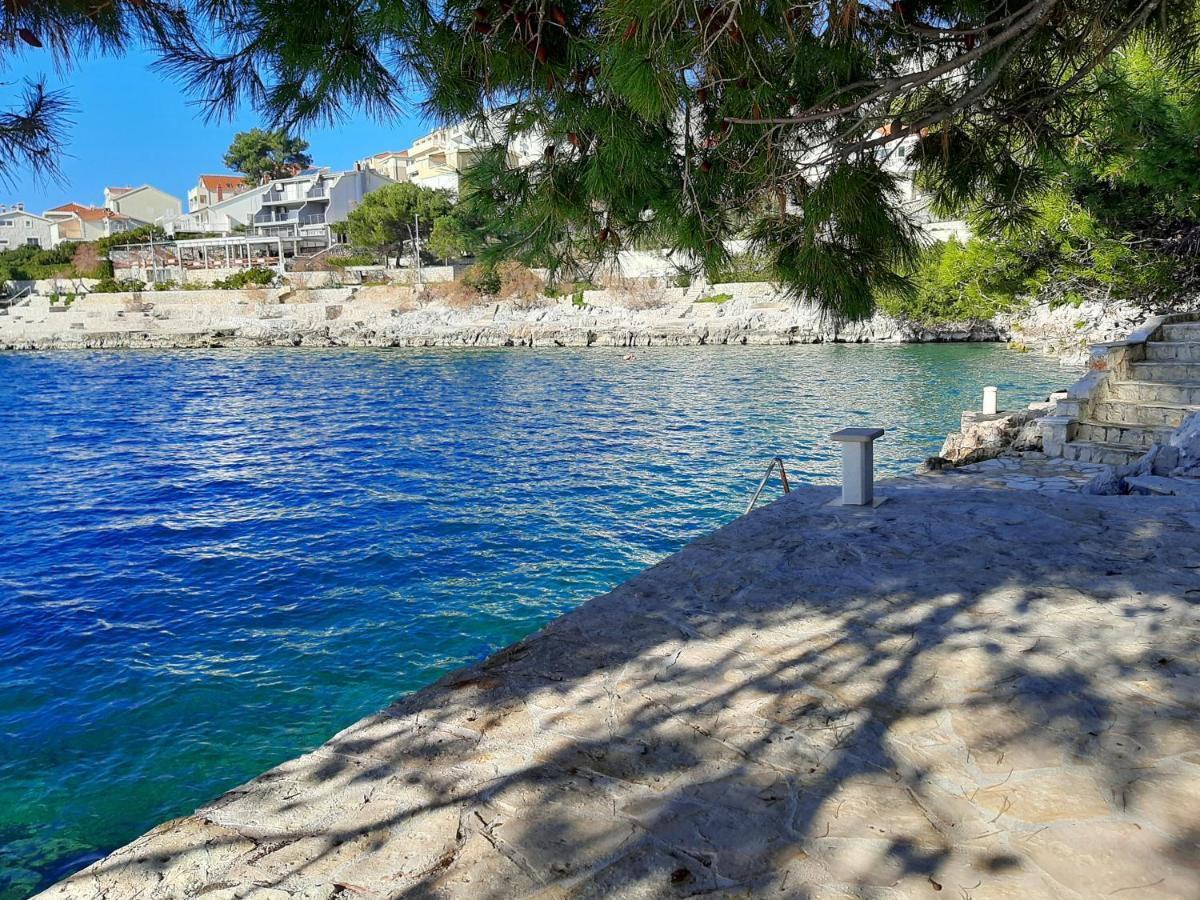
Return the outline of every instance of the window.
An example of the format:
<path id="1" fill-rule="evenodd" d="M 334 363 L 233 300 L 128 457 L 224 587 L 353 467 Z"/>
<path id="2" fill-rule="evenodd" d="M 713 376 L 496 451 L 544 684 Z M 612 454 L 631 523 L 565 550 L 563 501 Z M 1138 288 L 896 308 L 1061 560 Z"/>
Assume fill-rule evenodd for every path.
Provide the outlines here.
<path id="1" fill-rule="evenodd" d="M 25 219 L 25 225 L 27 229 L 33 228 L 32 227 L 32 220 L 30 219 Z"/>

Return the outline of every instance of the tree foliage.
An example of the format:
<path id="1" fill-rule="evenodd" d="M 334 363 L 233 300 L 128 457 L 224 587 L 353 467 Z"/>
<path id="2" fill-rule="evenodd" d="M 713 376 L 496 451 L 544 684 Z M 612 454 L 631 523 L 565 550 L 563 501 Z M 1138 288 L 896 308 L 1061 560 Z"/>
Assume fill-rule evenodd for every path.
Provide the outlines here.
<path id="1" fill-rule="evenodd" d="M 909 292 L 881 291 L 881 302 L 887 311 L 918 321 L 984 319 L 1028 300 L 1077 303 L 1088 298 L 1116 297 L 1164 307 L 1175 297 L 1188 295 L 1200 282 L 1200 54 L 1193 48 L 1193 66 L 1174 67 L 1162 50 L 1138 41 L 1111 57 L 1087 82 L 1092 89 L 1084 127 L 1060 155 L 1048 155 L 1041 161 L 1042 188 L 1027 200 L 1018 216 L 999 220 L 985 204 L 968 204 L 967 213 L 978 234 L 964 245 L 953 243 L 928 248 L 911 272 Z"/>
<path id="2" fill-rule="evenodd" d="M 182 3 L 147 0 L 115 0 L 97 3 L 92 0 L 40 0 L 36 2 L 5 2 L 0 9 L 0 67 L 8 67 L 26 59 L 46 71 L 69 69 L 74 60 L 92 55 L 118 53 L 131 46 L 145 45 L 161 47 L 186 46 L 196 36 Z M 18 170 L 28 170 L 39 176 L 57 176 L 73 102 L 64 92 L 47 90 L 44 80 L 37 78 L 20 80 L 5 79 L 9 95 L 0 102 L 0 181 L 10 183 Z"/>
<path id="3" fill-rule="evenodd" d="M 483 247 L 483 242 L 478 234 L 464 223 L 461 217 L 453 212 L 439 217 L 434 222 L 426 245 L 429 252 L 444 260 L 456 259 L 473 254 Z"/>
<path id="4" fill-rule="evenodd" d="M 462 0 L 380 0 L 200 0 L 185 7 L 151 0 L 116 0 L 95 7 L 101 26 L 91 24 L 89 0 L 5 4 L 6 32 L 61 43 L 58 59 L 80 40 L 115 50 L 139 35 L 159 49 L 165 68 L 187 80 L 213 115 L 230 113 L 245 101 L 288 130 L 359 111 L 389 115 L 414 84 L 430 115 L 443 120 L 471 119 L 491 148 L 472 175 L 473 187 L 503 224 L 510 253 L 568 271 L 634 244 L 652 240 L 691 254 L 709 272 L 727 263 L 726 240 L 749 229 L 757 253 L 773 260 L 788 286 L 849 317 L 869 313 L 871 285 L 895 281 L 916 253 L 911 222 L 894 212 L 895 192 L 876 153 L 899 136 L 920 137 L 916 163 L 941 203 L 956 204 L 983 199 L 995 221 L 1027 218 L 1046 181 L 1045 160 L 1069 147 L 1086 123 L 1091 75 L 1104 60 L 1137 36 L 1165 48 L 1168 66 L 1197 41 L 1194 0 Z M 547 154 L 530 167 L 513 165 L 514 142 L 532 134 L 546 138 Z M 484 129 L 488 110 L 512 103 L 498 127 Z"/>
<path id="5" fill-rule="evenodd" d="M 757 252 L 773 260 L 787 285 L 852 318 L 870 312 L 871 285 L 894 281 L 916 253 L 912 224 L 895 212 L 895 191 L 876 153 L 899 136 L 920 137 L 916 161 L 941 200 L 951 204 L 984 197 L 999 218 L 1021 214 L 1044 181 L 1042 161 L 1074 140 L 1094 67 L 1136 35 L 1148 35 L 1168 47 L 1190 47 L 1196 32 L 1194 3 L 1163 0 L 982 0 L 805 2 L 798 0 L 457 0 L 361 5 L 350 0 L 310 5 L 312 27 L 282 21 L 277 0 L 250 0 L 222 8 L 220 54 L 195 45 L 173 56 L 173 65 L 221 110 L 248 98 L 281 122 L 316 121 L 358 106 L 386 110 L 409 82 L 418 83 L 430 114 L 445 119 L 474 118 L 492 148 L 470 174 L 471 187 L 506 225 L 508 251 L 519 258 L 567 270 L 647 239 L 690 253 L 710 272 L 727 262 L 726 240 L 749 228 Z M 542 134 L 550 145 L 534 165 L 514 166 L 511 150 L 518 137 Z M 499 128 L 484 132 L 485 111 L 512 102 Z"/>
<path id="6" fill-rule="evenodd" d="M 307 152 L 309 145 L 306 140 L 289 135 L 286 129 L 266 130 L 255 128 L 235 135 L 224 157 L 225 165 L 242 174 L 253 183 L 290 176 L 312 164 L 312 158 Z"/>
<path id="7" fill-rule="evenodd" d="M 384 251 L 396 250 L 413 240 L 419 220 L 421 236 L 427 236 L 437 220 L 450 214 L 453 206 L 452 196 L 446 191 L 425 188 L 409 183 L 387 185 L 367 195 L 363 200 L 348 216 L 341 229 L 351 243 L 356 246 Z"/>

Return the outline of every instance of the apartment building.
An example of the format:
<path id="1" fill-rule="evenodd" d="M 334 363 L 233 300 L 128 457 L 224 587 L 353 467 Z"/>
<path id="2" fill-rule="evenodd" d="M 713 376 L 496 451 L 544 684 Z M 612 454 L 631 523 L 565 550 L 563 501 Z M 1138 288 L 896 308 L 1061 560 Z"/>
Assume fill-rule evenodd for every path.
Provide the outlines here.
<path id="1" fill-rule="evenodd" d="M 0 206 L 0 251 L 14 249 L 23 246 L 33 246 L 45 249 L 53 247 L 60 243 L 57 223 L 47 218 L 25 210 L 23 204 L 19 203 L 12 207 Z"/>
<path id="2" fill-rule="evenodd" d="M 201 175 L 199 177 L 196 185 L 189 189 L 187 196 L 189 214 L 196 213 L 203 209 L 244 192 L 253 186 L 242 176 L 230 175 Z"/>

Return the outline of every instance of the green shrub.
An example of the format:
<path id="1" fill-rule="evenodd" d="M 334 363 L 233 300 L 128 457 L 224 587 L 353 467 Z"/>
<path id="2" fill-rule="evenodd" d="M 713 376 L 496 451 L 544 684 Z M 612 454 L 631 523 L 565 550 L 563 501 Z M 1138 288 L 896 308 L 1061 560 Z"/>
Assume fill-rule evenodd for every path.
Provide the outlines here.
<path id="1" fill-rule="evenodd" d="M 497 267 L 476 264 L 467 268 L 460 279 L 462 284 L 468 291 L 481 296 L 496 296 L 500 292 L 502 285 L 502 277 Z"/>
<path id="2" fill-rule="evenodd" d="M 154 283 L 153 288 L 156 291 L 167 291 L 176 290 L 177 288 L 176 282 L 172 280 L 162 280 Z"/>
<path id="3" fill-rule="evenodd" d="M 113 248 L 126 245 L 143 244 L 149 243 L 153 237 L 154 242 L 167 242 L 169 238 L 165 231 L 158 225 L 144 225 L 128 231 L 120 232 L 101 238 L 94 242 L 96 247 L 103 253 Z"/>
<path id="4" fill-rule="evenodd" d="M 775 274 L 769 261 L 763 257 L 750 253 L 733 255 L 726 265 L 708 274 L 708 281 L 712 284 L 728 283 L 769 282 L 775 280 Z"/>
<path id="5" fill-rule="evenodd" d="M 276 280 L 277 274 L 275 270 L 263 267 L 251 267 L 234 273 L 226 278 L 217 280 L 212 283 L 211 287 L 215 289 L 242 289 L 248 287 L 264 287 L 270 285 Z"/>
<path id="6" fill-rule="evenodd" d="M 31 280 L 57 277 L 68 277 L 73 274 L 72 261 L 77 244 L 65 242 L 56 247 L 45 249 L 28 245 L 0 251 L 0 280 Z"/>
<path id="7" fill-rule="evenodd" d="M 92 293 L 104 293 L 137 292 L 144 290 L 146 283 L 136 278 L 116 279 L 107 277 L 100 280 L 92 289 Z"/>
<path id="8" fill-rule="evenodd" d="M 343 269 L 348 267 L 377 265 L 379 260 L 376 254 L 364 250 L 340 256 L 329 255 L 325 258 L 330 266 Z"/>
<path id="9" fill-rule="evenodd" d="M 732 299 L 732 295 L 728 293 L 720 293 L 702 297 L 695 301 L 697 303 L 705 303 L 722 304 Z"/>

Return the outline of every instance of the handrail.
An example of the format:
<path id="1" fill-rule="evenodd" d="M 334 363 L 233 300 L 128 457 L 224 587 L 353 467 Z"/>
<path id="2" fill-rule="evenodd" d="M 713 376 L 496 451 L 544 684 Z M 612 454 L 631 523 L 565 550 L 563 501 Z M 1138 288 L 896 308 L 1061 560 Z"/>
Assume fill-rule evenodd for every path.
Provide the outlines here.
<path id="1" fill-rule="evenodd" d="M 745 515 L 752 511 L 775 467 L 778 466 L 784 494 L 790 493 L 790 487 L 782 458 L 776 455 L 771 461 L 746 509 Z"/>
<path id="2" fill-rule="evenodd" d="M 34 291 L 32 285 L 27 285 L 11 297 L 7 297 L 0 299 L 6 308 L 12 308 L 21 305 L 27 305 L 31 299 Z M 23 300 L 23 303 L 17 303 Z"/>

